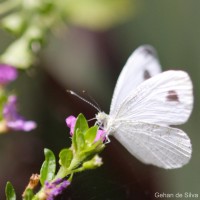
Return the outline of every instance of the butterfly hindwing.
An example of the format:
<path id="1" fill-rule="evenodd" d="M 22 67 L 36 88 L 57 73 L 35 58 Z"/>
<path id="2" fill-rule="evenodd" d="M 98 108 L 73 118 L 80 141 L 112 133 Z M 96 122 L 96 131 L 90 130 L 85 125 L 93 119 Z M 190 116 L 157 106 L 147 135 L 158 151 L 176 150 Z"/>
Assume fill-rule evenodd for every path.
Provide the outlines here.
<path id="1" fill-rule="evenodd" d="M 113 135 L 119 142 L 123 144 L 126 149 L 133 155 L 137 158 L 144 163 L 158 166 L 167 169 L 177 168 L 181 167 L 189 161 L 192 153 L 190 140 L 187 135 L 187 134 L 180 130 L 175 128 L 168 127 L 152 124 L 140 122 L 133 121 L 121 120 L 120 124 Z"/>

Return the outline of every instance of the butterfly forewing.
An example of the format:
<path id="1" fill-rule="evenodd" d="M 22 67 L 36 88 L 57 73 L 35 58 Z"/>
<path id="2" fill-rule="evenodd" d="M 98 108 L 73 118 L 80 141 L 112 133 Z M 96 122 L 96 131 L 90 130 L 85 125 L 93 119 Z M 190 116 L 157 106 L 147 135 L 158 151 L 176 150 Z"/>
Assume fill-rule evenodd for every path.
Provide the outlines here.
<path id="1" fill-rule="evenodd" d="M 128 94 L 127 98 L 123 101 L 119 107 L 115 109 L 115 113 L 114 118 L 124 120 L 133 120 L 164 125 L 176 125 L 181 124 L 187 121 L 191 113 L 193 104 L 192 84 L 190 79 L 187 73 L 182 71 L 174 71 L 170 70 L 157 75 L 149 79 L 138 86 L 135 90 Z"/>
<path id="2" fill-rule="evenodd" d="M 113 114 L 118 106 L 119 106 L 127 95 L 132 91 L 140 84 L 144 81 L 148 79 L 161 72 L 161 68 L 155 52 L 154 48 L 148 45 L 144 45 L 135 50 L 131 56 L 130 56 L 121 73 L 119 77 L 113 94 L 113 98 L 111 104 L 110 113 Z"/>

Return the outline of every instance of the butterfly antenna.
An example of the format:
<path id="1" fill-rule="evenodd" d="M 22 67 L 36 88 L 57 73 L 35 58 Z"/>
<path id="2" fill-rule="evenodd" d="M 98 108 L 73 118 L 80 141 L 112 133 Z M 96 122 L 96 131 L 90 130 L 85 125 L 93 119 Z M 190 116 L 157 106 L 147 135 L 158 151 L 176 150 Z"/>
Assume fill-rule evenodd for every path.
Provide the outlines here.
<path id="1" fill-rule="evenodd" d="M 98 108 L 99 111 L 101 111 L 101 109 L 98 103 L 97 102 L 87 91 L 83 90 L 82 92 L 87 95 L 90 99 L 92 102 L 93 100 L 94 105 Z"/>
<path id="2" fill-rule="evenodd" d="M 92 118 L 86 121 L 88 121 L 96 120 L 96 117 L 95 117 L 93 118 Z"/>
<path id="3" fill-rule="evenodd" d="M 100 109 L 96 106 L 84 98 L 79 95 L 73 91 L 71 90 L 67 90 L 67 92 L 77 97 L 85 102 L 90 105 L 94 108 L 99 112 L 100 112 Z"/>

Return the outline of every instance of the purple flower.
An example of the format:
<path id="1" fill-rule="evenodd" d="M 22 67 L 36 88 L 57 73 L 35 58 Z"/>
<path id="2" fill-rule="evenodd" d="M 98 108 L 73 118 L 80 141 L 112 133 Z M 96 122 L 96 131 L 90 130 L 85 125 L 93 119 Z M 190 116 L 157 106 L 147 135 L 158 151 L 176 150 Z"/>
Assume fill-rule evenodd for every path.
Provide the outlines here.
<path id="1" fill-rule="evenodd" d="M 6 84 L 10 82 L 15 80 L 17 78 L 18 74 L 17 70 L 16 68 L 9 65 L 4 64 L 0 64 L 0 84 Z"/>
<path id="2" fill-rule="evenodd" d="M 47 180 L 45 183 L 45 190 L 44 188 L 46 200 L 54 200 L 54 198 L 63 192 L 70 184 L 70 182 L 68 180 L 58 179 L 57 180 L 51 183 L 50 184 Z"/>
<path id="3" fill-rule="evenodd" d="M 99 140 L 100 140 L 104 141 L 105 139 L 105 133 L 107 133 L 103 130 L 98 130 L 96 136 L 95 140 L 93 141 L 96 142 Z"/>
<path id="4" fill-rule="evenodd" d="M 67 120 L 65 120 L 67 125 L 70 129 L 70 135 L 72 136 L 73 135 L 76 122 L 76 118 L 74 116 L 70 116 L 65 119 Z"/>
<path id="5" fill-rule="evenodd" d="M 33 121 L 26 121 L 22 116 L 21 117 L 17 111 L 17 97 L 15 95 L 11 95 L 10 97 L 9 95 L 7 102 L 4 106 L 3 111 L 3 115 L 4 119 L 6 122 L 6 126 L 10 129 L 17 131 L 31 131 L 31 130 L 36 128 L 36 123 Z"/>
<path id="6" fill-rule="evenodd" d="M 70 135 L 72 136 L 74 134 L 74 130 L 76 122 L 76 118 L 74 116 L 70 116 L 66 118 L 66 123 L 67 125 L 70 129 Z M 105 139 L 105 131 L 103 130 L 98 130 L 96 136 L 95 140 L 93 141 L 96 142 L 100 140 L 104 141 Z"/>

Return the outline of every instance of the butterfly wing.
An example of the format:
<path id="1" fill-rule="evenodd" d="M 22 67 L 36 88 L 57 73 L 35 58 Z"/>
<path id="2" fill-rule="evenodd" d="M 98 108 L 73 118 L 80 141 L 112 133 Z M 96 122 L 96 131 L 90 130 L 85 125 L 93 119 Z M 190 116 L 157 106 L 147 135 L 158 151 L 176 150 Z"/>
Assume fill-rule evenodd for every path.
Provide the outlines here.
<path id="1" fill-rule="evenodd" d="M 123 144 L 126 149 L 133 155 L 141 161 L 146 164 L 150 164 L 167 169 L 179 168 L 188 163 L 191 157 L 191 153 L 192 153 L 190 140 L 187 135 L 187 134 L 182 131 L 178 129 L 169 127 L 146 123 L 131 121 L 121 120 L 118 127 L 113 135 L 119 142 Z"/>
<path id="2" fill-rule="evenodd" d="M 175 71 L 171 70 L 159 74 L 147 80 L 141 84 L 125 98 L 119 107 L 115 109 L 113 113 L 109 114 L 115 119 L 122 119 L 140 121 L 157 124 L 164 125 L 176 125 L 181 124 L 187 121 L 191 113 L 193 105 L 193 98 L 192 83 L 187 73 L 182 71 Z"/>
<path id="3" fill-rule="evenodd" d="M 114 91 L 110 109 L 110 113 L 112 113 L 115 108 L 119 106 L 125 97 L 134 89 L 145 80 L 161 72 L 161 68 L 156 55 L 154 48 L 148 45 L 144 45 L 136 49 L 129 58 L 122 71 L 119 77 Z"/>

